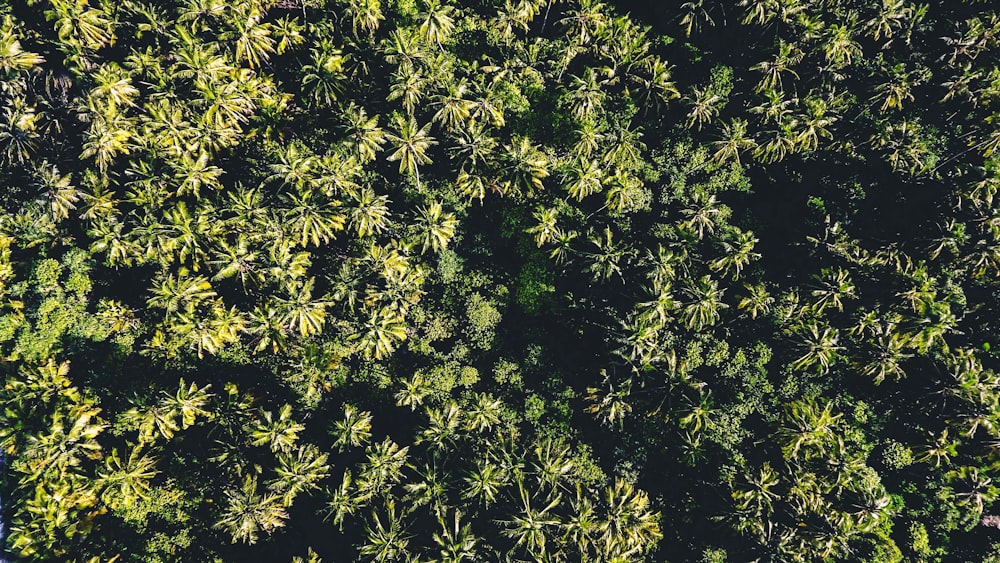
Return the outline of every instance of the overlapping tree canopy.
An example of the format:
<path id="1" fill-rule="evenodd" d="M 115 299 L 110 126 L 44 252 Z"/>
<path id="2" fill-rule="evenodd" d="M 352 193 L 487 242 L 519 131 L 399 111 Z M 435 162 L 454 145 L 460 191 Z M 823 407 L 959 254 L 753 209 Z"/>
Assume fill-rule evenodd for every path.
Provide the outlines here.
<path id="1" fill-rule="evenodd" d="M 1000 16 L 988 2 L 919 3 L 805 0 L 697 1 L 665 6 L 573 0 L 15 1 L 0 3 L 0 205 L 0 348 L 4 374 L 0 434 L 8 475 L 2 494 L 9 552 L 22 559 L 96 561 L 360 560 L 365 561 L 932 561 L 1000 559 L 992 477 L 998 467 L 1000 386 L 993 347 L 1000 316 L 1000 220 L 995 206 L 1000 154 Z"/>

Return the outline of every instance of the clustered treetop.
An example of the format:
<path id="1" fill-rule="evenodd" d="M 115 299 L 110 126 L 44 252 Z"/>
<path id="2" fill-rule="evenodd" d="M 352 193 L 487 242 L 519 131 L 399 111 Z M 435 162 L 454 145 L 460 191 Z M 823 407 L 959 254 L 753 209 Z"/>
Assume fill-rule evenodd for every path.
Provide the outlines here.
<path id="1" fill-rule="evenodd" d="M 819 561 L 1000 561 L 993 475 L 1000 466 L 1000 384 L 994 338 L 1000 328 L 1000 105 L 1000 13 L 984 1 L 701 0 L 675 4 L 581 0 L 0 0 L 0 364 L 1 519 L 10 529 L 0 549 L 25 560 L 88 561 Z"/>

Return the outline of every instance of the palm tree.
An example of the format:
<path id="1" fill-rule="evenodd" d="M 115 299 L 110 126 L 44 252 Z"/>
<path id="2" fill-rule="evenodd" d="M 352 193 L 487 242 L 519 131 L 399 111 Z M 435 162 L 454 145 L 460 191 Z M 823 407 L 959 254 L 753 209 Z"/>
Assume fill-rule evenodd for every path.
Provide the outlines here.
<path id="1" fill-rule="evenodd" d="M 466 171 L 466 166 L 473 170 L 478 166 L 488 161 L 495 156 L 494 152 L 498 144 L 497 139 L 488 132 L 485 125 L 477 121 L 473 120 L 463 127 L 454 132 L 454 145 L 447 149 L 450 153 L 461 157 L 464 161 L 462 165 L 462 172 Z"/>
<path id="2" fill-rule="evenodd" d="M 795 141 L 800 150 L 810 151 L 818 148 L 820 138 L 833 138 L 832 134 L 828 128 L 837 121 L 836 117 L 828 116 L 828 104 L 823 100 L 811 98 L 804 101 L 807 108 L 807 115 L 800 120 L 801 129 L 797 134 Z"/>
<path id="3" fill-rule="evenodd" d="M 267 445 L 274 452 L 290 452 L 297 442 L 299 433 L 305 430 L 305 426 L 292 418 L 292 406 L 286 403 L 279 410 L 276 418 L 271 411 L 264 411 L 261 418 L 254 422 L 248 432 L 252 444 L 258 446 Z"/>
<path id="4" fill-rule="evenodd" d="M 684 27 L 686 36 L 690 37 L 692 33 L 701 31 L 702 24 L 705 23 L 712 27 L 716 24 L 711 17 L 705 5 L 706 0 L 694 0 L 683 3 L 680 8 L 683 14 L 680 21 L 680 25 Z"/>
<path id="5" fill-rule="evenodd" d="M 57 167 L 44 161 L 36 170 L 37 184 L 41 192 L 41 199 L 45 204 L 53 221 L 57 222 L 68 218 L 70 211 L 76 209 L 76 203 L 80 201 L 80 193 L 72 184 L 71 175 L 61 175 Z"/>
<path id="6" fill-rule="evenodd" d="M 360 411 L 355 407 L 349 404 L 344 406 L 344 413 L 343 418 L 335 423 L 332 433 L 336 438 L 334 444 L 341 452 L 348 447 L 359 447 L 366 444 L 371 439 L 372 417 L 369 411 Z"/>
<path id="7" fill-rule="evenodd" d="M 381 233 L 388 229 L 390 212 L 388 208 L 389 200 L 385 195 L 377 196 L 370 187 L 365 187 L 356 194 L 356 207 L 352 208 L 349 214 L 349 221 L 359 237 L 363 237 Z"/>
<path id="8" fill-rule="evenodd" d="M 233 74 L 234 68 L 229 60 L 218 52 L 218 47 L 216 43 L 208 43 L 201 41 L 188 29 L 184 26 L 176 26 L 171 32 L 171 39 L 176 57 L 176 65 L 173 69 L 177 77 L 186 80 L 191 79 L 197 84 L 205 85 L 217 82 Z"/>
<path id="9" fill-rule="evenodd" d="M 148 499 L 151 494 L 150 482 L 159 472 L 155 469 L 156 460 L 143 453 L 140 445 L 133 448 L 127 460 L 123 463 L 119 457 L 117 448 L 113 450 L 104 460 L 104 469 L 99 472 L 98 477 L 95 483 L 101 494 L 102 501 L 114 510 L 130 509 L 136 502 Z"/>
<path id="10" fill-rule="evenodd" d="M 325 518 L 332 517 L 333 523 L 343 530 L 343 523 L 347 516 L 353 515 L 356 510 L 362 505 L 363 499 L 352 493 L 352 475 L 350 470 L 346 470 L 343 475 L 340 485 L 332 492 L 330 500 L 327 504 L 327 508 L 325 512 Z"/>
<path id="11" fill-rule="evenodd" d="M 718 162 L 724 162 L 730 159 L 734 159 L 738 164 L 742 164 L 740 157 L 740 151 L 753 151 L 758 146 L 755 140 L 747 137 L 747 121 L 740 119 L 733 119 L 730 123 L 723 125 L 722 138 L 714 143 L 717 148 L 717 152 L 713 155 L 713 159 Z"/>
<path id="12" fill-rule="evenodd" d="M 760 315 L 765 315 L 770 312 L 772 306 L 775 300 L 769 293 L 766 286 L 762 283 L 758 283 L 744 286 L 748 290 L 748 295 L 742 299 L 739 304 L 739 308 L 746 310 L 750 313 L 752 319 L 756 319 Z"/>
<path id="13" fill-rule="evenodd" d="M 648 494 L 622 479 L 616 479 L 614 486 L 605 488 L 604 500 L 607 506 L 607 518 L 600 527 L 601 534 L 600 538 L 602 559 L 608 561 L 626 561 L 640 559 L 641 555 L 649 551 L 663 536 L 659 524 L 659 514 L 651 510 Z"/>
<path id="14" fill-rule="evenodd" d="M 394 500 L 388 500 L 385 505 L 386 522 L 383 522 L 382 518 L 377 511 L 373 511 L 372 518 L 375 524 L 366 529 L 367 536 L 360 550 L 361 555 L 371 557 L 373 561 L 381 563 L 408 559 L 409 555 L 408 547 L 410 538 L 402 521 L 402 517 L 397 514 Z"/>
<path id="15" fill-rule="evenodd" d="M 348 124 L 347 131 L 357 148 L 358 157 L 362 165 L 375 159 L 377 153 L 386 142 L 386 133 L 378 126 L 379 116 L 368 117 L 365 109 L 351 102 L 344 111 Z"/>
<path id="16" fill-rule="evenodd" d="M 704 327 L 714 325 L 721 317 L 720 310 L 729 306 L 721 301 L 725 290 L 718 287 L 718 283 L 709 276 L 705 275 L 696 281 L 691 281 L 685 284 L 683 292 L 688 301 L 682 305 L 681 312 L 688 330 L 701 331 Z"/>
<path id="17" fill-rule="evenodd" d="M 388 157 L 389 161 L 400 161 L 399 174 L 415 174 L 418 190 L 420 186 L 419 166 L 423 164 L 429 164 L 433 161 L 426 154 L 430 147 L 437 144 L 436 140 L 429 135 L 430 123 L 419 128 L 416 121 L 412 116 L 407 119 L 397 115 L 396 122 L 398 133 L 387 135 L 388 140 L 395 144 L 395 152 Z"/>
<path id="18" fill-rule="evenodd" d="M 687 408 L 683 410 L 685 414 L 678 419 L 678 423 L 680 427 L 696 435 L 711 425 L 713 417 L 718 414 L 717 409 L 713 408 L 713 403 L 710 390 L 706 391 L 699 390 L 699 397 L 697 403 L 686 397 Z"/>
<path id="19" fill-rule="evenodd" d="M 691 128 L 697 123 L 699 131 L 703 124 L 710 122 L 719 112 L 719 106 L 724 102 L 724 98 L 717 94 L 711 89 L 704 89 L 694 88 L 693 91 L 695 95 L 692 101 L 692 108 L 688 114 L 687 127 Z"/>
<path id="20" fill-rule="evenodd" d="M 286 330 L 295 331 L 303 338 L 322 333 L 327 314 L 326 310 L 331 304 L 325 300 L 313 300 L 312 293 L 316 278 L 311 278 L 300 285 L 296 284 L 288 289 L 289 297 L 282 297 L 275 300 L 281 323 Z"/>
<path id="21" fill-rule="evenodd" d="M 381 22 L 385 19 L 381 9 L 381 0 L 350 0 L 346 10 L 347 14 L 351 16 L 353 32 L 357 38 L 359 29 L 373 38 Z"/>
<path id="22" fill-rule="evenodd" d="M 530 22 L 538 13 L 537 3 L 526 0 L 522 0 L 515 3 L 510 0 L 505 0 L 504 5 L 499 11 L 497 15 L 497 22 L 500 27 L 500 35 L 506 45 L 509 47 L 515 35 L 515 30 L 519 30 L 523 33 L 528 32 Z"/>
<path id="23" fill-rule="evenodd" d="M 416 440 L 416 444 L 430 443 L 433 450 L 440 450 L 448 446 L 453 446 L 455 440 L 459 434 L 461 426 L 461 410 L 455 402 L 448 402 L 443 408 L 439 409 L 429 407 L 425 409 L 429 422 L 427 427 L 422 429 Z"/>
<path id="24" fill-rule="evenodd" d="M 558 210 L 555 208 L 548 208 L 540 207 L 535 210 L 533 216 L 537 223 L 535 226 L 528 228 L 525 232 L 533 235 L 538 248 L 554 240 L 555 236 L 559 231 L 557 226 Z"/>
<path id="25" fill-rule="evenodd" d="M 503 404 L 499 399 L 495 399 L 492 395 L 484 393 L 476 393 L 474 402 L 466 406 L 465 417 L 465 428 L 470 431 L 483 432 L 488 430 L 501 423 L 501 417 Z"/>
<path id="26" fill-rule="evenodd" d="M 838 345 L 839 337 L 839 331 L 825 323 L 821 324 L 813 320 L 798 328 L 797 332 L 802 351 L 802 355 L 789 366 L 795 370 L 807 370 L 813 367 L 818 367 L 821 373 L 826 373 L 836 358 L 838 351 L 843 348 Z"/>
<path id="27" fill-rule="evenodd" d="M 428 206 L 419 208 L 419 214 L 416 223 L 422 243 L 422 253 L 426 252 L 429 248 L 436 252 L 446 249 L 450 241 L 454 236 L 458 221 L 452 213 L 444 212 L 441 203 L 434 201 Z"/>
<path id="28" fill-rule="evenodd" d="M 425 10 L 420 16 L 419 32 L 425 40 L 436 44 L 440 47 L 443 42 L 447 40 L 455 27 L 454 18 L 457 14 L 455 8 L 442 2 L 442 0 L 424 0 Z"/>
<path id="29" fill-rule="evenodd" d="M 456 509 L 453 514 L 453 518 L 450 523 L 446 521 L 443 515 L 438 514 L 438 522 L 441 527 L 441 533 L 436 532 L 432 535 L 432 539 L 441 549 L 440 554 L 442 563 L 460 563 L 466 560 L 474 560 L 476 556 L 476 545 L 479 539 L 472 533 L 471 524 L 461 524 L 462 512 Z"/>
<path id="30" fill-rule="evenodd" d="M 603 232 L 603 237 L 595 233 L 587 238 L 598 250 L 587 255 L 591 262 L 589 268 L 594 280 L 601 279 L 608 280 L 616 274 L 625 282 L 622 273 L 622 261 L 627 259 L 630 254 L 629 248 L 615 241 L 611 229 L 606 227 Z"/>
<path id="31" fill-rule="evenodd" d="M 246 328 L 242 313 L 234 307 L 227 309 L 219 304 L 211 307 L 209 315 L 192 312 L 180 312 L 166 325 L 168 330 L 177 338 L 177 342 L 187 341 L 191 348 L 195 349 L 200 360 L 205 352 L 215 354 L 227 344 L 239 341 L 239 336 Z M 168 350 L 174 354 L 175 350 L 172 345 Z"/>
<path id="32" fill-rule="evenodd" d="M 516 137 L 511 145 L 506 145 L 504 156 L 505 164 L 504 169 L 510 177 L 508 184 L 513 192 L 519 193 L 523 190 L 530 195 L 543 187 L 542 181 L 548 176 L 548 158 L 525 137 Z"/>
<path id="33" fill-rule="evenodd" d="M 67 45 L 80 47 L 91 51 L 95 51 L 112 43 L 114 39 L 113 22 L 102 9 L 92 8 L 86 3 L 68 1 L 64 2 L 53 2 L 53 10 L 47 11 L 46 16 L 56 20 L 56 28 L 60 41 Z"/>
<path id="34" fill-rule="evenodd" d="M 217 191 L 221 186 L 219 178 L 223 173 L 223 169 L 210 164 L 210 155 L 206 152 L 201 152 L 196 159 L 189 152 L 184 152 L 178 161 L 171 162 L 175 172 L 175 177 L 179 182 L 176 193 L 179 197 L 190 192 L 199 198 L 201 188 L 206 187 Z"/>
<path id="35" fill-rule="evenodd" d="M 605 135 L 601 132 L 601 127 L 592 120 L 584 120 L 579 125 L 576 131 L 577 140 L 572 149 L 573 154 L 581 159 L 586 158 L 590 158 L 601 145 L 601 141 L 605 139 Z"/>
<path id="36" fill-rule="evenodd" d="M 560 525 L 560 521 L 554 516 L 549 514 L 561 504 L 561 496 L 557 495 L 543 500 L 544 508 L 537 509 L 532 506 L 532 497 L 528 492 L 522 480 L 517 480 L 522 509 L 509 520 L 500 522 L 504 527 L 502 534 L 516 540 L 516 547 L 524 546 L 528 553 L 535 557 L 545 556 L 549 530 L 553 530 Z"/>
<path id="37" fill-rule="evenodd" d="M 247 281 L 252 281 L 259 285 L 266 281 L 259 261 L 260 253 L 251 249 L 247 236 L 241 234 L 234 245 L 224 241 L 218 241 L 219 248 L 211 251 L 212 257 L 207 263 L 217 269 L 216 273 L 212 278 L 212 282 L 230 278 L 234 276 L 238 276 L 244 291 L 248 290 Z"/>
<path id="38" fill-rule="evenodd" d="M 576 465 L 572 459 L 570 447 L 566 443 L 549 438 L 544 438 L 535 444 L 533 449 L 534 459 L 531 466 L 541 483 L 553 489 L 560 485 L 571 476 Z"/>
<path id="39" fill-rule="evenodd" d="M 160 402 L 170 410 L 170 417 L 179 417 L 181 421 L 180 429 L 185 429 L 193 425 L 198 417 L 211 419 L 214 414 L 207 408 L 213 395 L 208 392 L 212 385 L 201 387 L 192 382 L 189 386 L 181 378 L 178 390 L 175 394 L 164 393 L 165 399 Z"/>
<path id="40" fill-rule="evenodd" d="M 853 40 L 853 32 L 852 23 L 848 25 L 831 24 L 825 28 L 825 41 L 823 45 L 823 53 L 831 68 L 836 69 L 850 64 L 855 57 L 860 57 L 863 53 L 860 45 Z"/>
<path id="41" fill-rule="evenodd" d="M 605 184 L 608 187 L 605 198 L 605 204 L 608 209 L 617 214 L 623 214 L 630 210 L 634 210 L 638 201 L 637 196 L 642 193 L 639 189 L 643 186 L 642 181 L 627 172 L 618 171 L 606 179 Z"/>
<path id="42" fill-rule="evenodd" d="M 444 128 L 449 131 L 455 131 L 465 129 L 476 103 L 465 98 L 469 85 L 463 80 L 456 83 L 449 83 L 445 86 L 447 93 L 437 96 L 430 106 L 438 108 L 432 119 L 432 122 L 441 123 Z"/>
<path id="43" fill-rule="evenodd" d="M 416 32 L 409 28 L 399 28 L 391 32 L 389 38 L 384 47 L 384 53 L 386 62 L 399 68 L 399 71 L 408 74 L 413 73 L 416 62 L 423 59 L 427 56 L 424 45 L 420 42 L 420 38 Z"/>
<path id="44" fill-rule="evenodd" d="M 483 462 L 477 462 L 475 470 L 470 470 L 464 480 L 466 485 L 462 492 L 462 496 L 466 501 L 476 500 L 488 506 L 497 500 L 499 494 L 509 483 L 509 476 L 502 468 L 491 461 L 487 460 Z"/>
<path id="45" fill-rule="evenodd" d="M 903 0 L 883 0 L 881 7 L 875 15 L 864 23 L 865 32 L 877 41 L 884 37 L 890 40 L 897 31 L 904 26 L 907 20 L 913 17 L 915 10 L 914 6 L 908 4 Z M 888 46 L 888 41 L 883 45 Z"/>
<path id="46" fill-rule="evenodd" d="M 167 316 L 177 312 L 192 312 L 201 303 L 215 297 L 216 293 L 205 276 L 177 276 L 167 275 L 152 288 L 153 297 L 147 299 L 147 305 L 164 309 Z"/>
<path id="47" fill-rule="evenodd" d="M 324 200 L 313 189 L 299 189 L 294 192 L 282 194 L 289 206 L 284 213 L 286 227 L 291 230 L 292 235 L 291 240 L 301 246 L 305 246 L 310 242 L 317 247 L 330 242 L 334 237 L 334 231 L 343 230 L 346 220 L 336 200 Z"/>
<path id="48" fill-rule="evenodd" d="M 797 137 L 789 125 L 778 130 L 774 131 L 770 141 L 759 145 L 753 155 L 766 163 L 771 163 L 780 161 L 790 154 L 796 152 L 797 148 L 796 141 Z"/>
<path id="49" fill-rule="evenodd" d="M 568 26 L 567 35 L 579 44 L 588 44 L 603 31 L 608 24 L 609 17 L 604 13 L 605 4 L 594 0 L 580 0 L 579 6 L 567 12 L 567 16 L 560 21 Z"/>
<path id="50" fill-rule="evenodd" d="M 764 518 L 773 512 L 773 503 L 781 498 L 780 494 L 774 490 L 781 482 L 776 471 L 774 471 L 769 463 L 765 462 L 757 474 L 753 476 L 747 476 L 745 480 L 748 486 L 733 491 L 732 496 L 736 503 L 738 510 L 748 512 L 758 519 Z"/>
<path id="51" fill-rule="evenodd" d="M 381 442 L 370 446 L 366 450 L 367 461 L 360 472 L 358 478 L 358 491 L 364 497 L 370 498 L 374 494 L 379 493 L 403 479 L 402 470 L 406 466 L 409 447 L 399 447 L 392 439 L 387 438 Z"/>
<path id="52" fill-rule="evenodd" d="M 37 113 L 34 108 L 27 105 L 23 99 L 15 98 L 7 104 L 3 111 L 3 121 L 0 125 L 0 147 L 3 147 L 3 155 L 7 163 L 14 164 L 21 164 L 27 161 L 36 148 L 40 137 L 39 127 L 42 116 Z"/>
<path id="53" fill-rule="evenodd" d="M 135 138 L 136 134 L 133 121 L 126 117 L 113 112 L 110 116 L 93 115 L 91 126 L 87 133 L 87 139 L 83 146 L 80 158 L 88 158 L 93 157 L 101 174 L 105 173 L 118 154 L 130 154 L 134 147 L 131 141 Z M 23 115 L 17 122 L 17 127 L 22 131 L 31 131 L 22 124 L 33 124 L 34 116 Z M 8 155 L 11 147 L 8 146 Z"/>
<path id="54" fill-rule="evenodd" d="M 231 488 L 226 491 L 226 502 L 221 515 L 214 528 L 224 530 L 232 536 L 233 540 L 249 544 L 256 543 L 260 533 L 270 533 L 284 525 L 288 515 L 284 508 L 281 496 L 276 494 L 262 494 L 258 492 L 257 480 L 255 476 L 247 475 L 240 488 Z"/>
<path id="55" fill-rule="evenodd" d="M 342 49 L 335 48 L 324 42 L 319 49 L 312 49 L 312 63 L 302 67 L 303 76 L 302 85 L 308 89 L 311 99 L 320 107 L 332 105 L 344 92 L 347 79 L 346 66 L 349 60 L 349 55 L 344 55 Z"/>
<path id="56" fill-rule="evenodd" d="M 260 7 L 251 3 L 250 4 L 236 5 L 227 21 L 234 29 L 218 34 L 221 41 L 231 41 L 235 45 L 234 56 L 237 62 L 245 61 L 251 69 L 259 67 L 262 61 L 266 62 L 269 57 L 276 49 L 275 42 L 271 35 L 272 24 L 268 22 L 260 23 L 265 15 Z"/>
<path id="57" fill-rule="evenodd" d="M 854 285 L 847 271 L 839 268 L 835 270 L 825 267 L 818 276 L 813 276 L 820 286 L 810 292 L 816 300 L 813 305 L 819 315 L 828 307 L 832 307 L 840 311 L 844 310 L 843 298 L 856 298 Z"/>
<path id="58" fill-rule="evenodd" d="M 578 119 L 582 120 L 589 116 L 597 114 L 601 108 L 606 95 L 601 87 L 603 81 L 599 81 L 597 75 L 592 68 L 588 67 L 582 77 L 571 76 L 571 85 L 568 93 L 568 97 L 572 105 L 573 115 Z"/>
<path id="59" fill-rule="evenodd" d="M 399 99 L 407 115 L 412 118 L 416 108 L 425 95 L 425 89 L 430 81 L 417 71 L 413 69 L 407 69 L 404 67 L 400 67 L 393 75 L 393 80 L 388 93 L 387 100 L 391 101 Z"/>
<path id="60" fill-rule="evenodd" d="M 788 74 L 799 80 L 798 74 L 792 68 L 803 58 L 804 54 L 796 45 L 779 39 L 777 53 L 774 60 L 761 62 L 753 66 L 750 70 L 756 70 L 764 74 L 756 88 L 757 92 L 766 91 L 782 91 L 783 86 L 782 75 Z"/>
<path id="61" fill-rule="evenodd" d="M 992 480 L 985 471 L 981 473 L 979 468 L 964 466 L 957 470 L 949 472 L 946 477 L 950 482 L 959 484 L 955 493 L 956 505 L 969 507 L 972 515 L 971 521 L 978 521 L 982 514 L 986 505 L 1000 497 L 1000 488 L 992 484 Z"/>
<path id="62" fill-rule="evenodd" d="M 45 62 L 44 58 L 35 53 L 23 50 L 15 32 L 15 24 L 12 18 L 5 18 L 0 24 L 0 73 L 11 73 L 19 71 L 26 71 Z"/>
<path id="63" fill-rule="evenodd" d="M 351 340 L 357 341 L 357 345 L 366 357 L 373 357 L 377 359 L 382 359 L 394 351 L 398 343 L 407 338 L 406 326 L 399 314 L 386 308 L 382 308 L 372 312 L 360 331 L 351 336 Z"/>
<path id="64" fill-rule="evenodd" d="M 949 438 L 949 432 L 946 427 L 933 441 L 925 446 L 921 455 L 915 459 L 919 462 L 929 461 L 933 458 L 935 467 L 940 466 L 941 462 L 950 463 L 952 457 L 957 455 L 957 450 L 959 445 L 959 441 L 953 438 Z"/>
<path id="65" fill-rule="evenodd" d="M 672 77 L 671 67 L 659 57 L 650 57 L 644 65 L 644 74 L 637 77 L 641 89 L 638 99 L 646 110 L 653 108 L 657 113 L 667 105 L 669 101 L 680 97 L 680 93 Z"/>
<path id="66" fill-rule="evenodd" d="M 328 454 L 320 452 L 317 447 L 310 445 L 301 445 L 293 452 L 282 452 L 278 454 L 278 465 L 275 479 L 269 483 L 269 489 L 281 493 L 284 506 L 290 507 L 295 497 L 301 493 L 319 489 L 318 483 L 329 475 Z"/>
<path id="67" fill-rule="evenodd" d="M 680 213 L 687 218 L 680 224 L 683 228 L 695 231 L 699 239 L 703 239 L 706 232 L 711 234 L 715 231 L 717 218 L 724 213 L 717 205 L 717 200 L 715 194 L 708 195 L 703 191 L 697 191 L 692 199 L 692 203 L 696 206 L 682 209 Z"/>
<path id="68" fill-rule="evenodd" d="M 582 201 L 586 197 L 592 194 L 599 193 L 602 189 L 602 184 L 604 177 L 604 171 L 597 162 L 584 159 L 576 161 L 571 169 L 568 185 L 566 187 L 568 193 L 578 201 Z"/>
<path id="69" fill-rule="evenodd" d="M 732 272 L 732 279 L 737 280 L 746 266 L 751 262 L 760 258 L 761 254 L 753 251 L 759 239 L 750 231 L 744 231 L 734 227 L 735 235 L 734 240 L 724 240 L 722 244 L 725 255 L 711 262 L 709 267 L 724 274 Z M 756 313 L 753 314 L 756 319 Z"/>
<path id="70" fill-rule="evenodd" d="M 247 331 L 256 338 L 255 352 L 260 352 L 270 347 L 273 354 L 285 348 L 287 339 L 286 338 L 288 331 L 284 322 L 284 315 L 271 305 L 257 307 L 253 312 L 249 313 L 248 318 L 249 323 Z"/>
<path id="71" fill-rule="evenodd" d="M 842 415 L 833 413 L 833 402 L 823 404 L 814 399 L 810 400 L 798 400 L 788 405 L 781 427 L 776 435 L 782 443 L 783 451 L 787 459 L 798 459 L 800 452 L 805 448 L 804 458 L 808 459 L 824 455 L 828 446 L 835 444 L 838 438 L 837 430 L 838 422 Z"/>
<path id="72" fill-rule="evenodd" d="M 112 63 L 102 66 L 93 76 L 95 86 L 91 91 L 88 102 L 93 112 L 106 116 L 115 115 L 120 111 L 135 105 L 134 101 L 140 94 L 138 89 L 133 86 L 128 71 L 116 64 Z"/>

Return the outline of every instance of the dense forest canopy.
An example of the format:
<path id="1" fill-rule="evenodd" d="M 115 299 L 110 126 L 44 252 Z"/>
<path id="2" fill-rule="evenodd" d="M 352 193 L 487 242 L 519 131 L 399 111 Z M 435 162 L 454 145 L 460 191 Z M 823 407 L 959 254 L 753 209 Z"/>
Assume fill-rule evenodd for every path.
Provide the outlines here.
<path id="1" fill-rule="evenodd" d="M 0 559 L 67 561 L 542 561 L 549 562 L 728 561 L 1000 561 L 1000 488 L 994 484 L 1000 453 L 1000 13 L 990 1 L 824 0 L 696 0 L 682 3 L 597 0 L 0 0 L 0 441 Z"/>

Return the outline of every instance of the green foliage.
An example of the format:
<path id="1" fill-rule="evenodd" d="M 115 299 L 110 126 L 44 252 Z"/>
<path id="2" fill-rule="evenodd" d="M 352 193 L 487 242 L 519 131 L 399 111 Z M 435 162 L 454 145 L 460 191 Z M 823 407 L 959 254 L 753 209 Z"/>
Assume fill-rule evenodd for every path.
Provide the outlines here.
<path id="1" fill-rule="evenodd" d="M 515 292 L 518 305 L 522 307 L 529 313 L 539 312 L 546 303 L 551 301 L 555 288 L 553 284 L 554 278 L 551 271 L 543 260 L 538 258 L 527 262 L 522 268 L 517 279 Z"/>
<path id="2" fill-rule="evenodd" d="M 8 550 L 18 560 L 117 561 L 371 560 L 376 561 L 990 561 L 995 559 L 1000 380 L 995 344 L 1000 290 L 998 14 L 987 2 L 722 2 L 359 0 L 96 2 L 0 0 L 0 316 L 2 503 Z"/>

